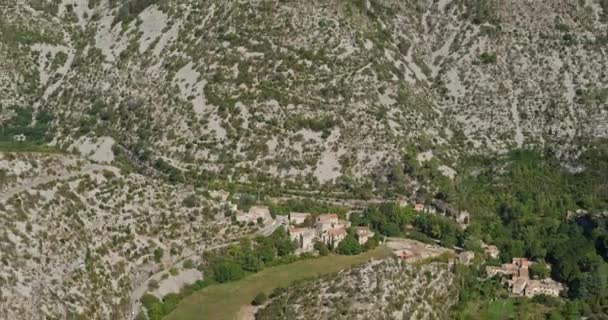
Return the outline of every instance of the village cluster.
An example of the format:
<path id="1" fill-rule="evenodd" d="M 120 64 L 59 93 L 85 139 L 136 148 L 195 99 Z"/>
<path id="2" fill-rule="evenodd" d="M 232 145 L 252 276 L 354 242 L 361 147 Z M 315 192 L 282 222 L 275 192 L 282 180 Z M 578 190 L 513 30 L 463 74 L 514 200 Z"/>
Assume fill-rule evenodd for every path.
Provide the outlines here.
<path id="1" fill-rule="evenodd" d="M 521 296 L 532 297 L 542 294 L 557 297 L 564 288 L 562 284 L 549 278 L 535 280 L 530 278 L 529 268 L 534 262 L 522 257 L 514 257 L 511 263 L 505 263 L 500 266 L 486 266 L 486 273 L 489 277 L 500 276 L 503 283 L 510 293 Z M 493 259 L 498 259 L 500 255 L 499 249 L 494 245 L 485 245 L 484 243 L 483 248 L 486 256 Z"/>
<path id="2" fill-rule="evenodd" d="M 262 206 L 255 206 L 246 211 L 236 210 L 236 221 L 249 224 L 258 223 L 275 230 L 282 227 L 287 231 L 291 239 L 298 244 L 297 253 L 313 252 L 315 242 L 321 242 L 334 249 L 346 236 L 351 225 L 349 221 L 343 220 L 336 214 L 322 214 L 314 216 L 310 213 L 292 212 L 287 216 L 277 216 L 273 218 L 268 207 Z M 531 279 L 529 273 L 529 266 L 535 262 L 523 258 L 513 258 L 512 262 L 503 264 L 499 266 L 486 266 L 486 272 L 489 277 L 501 276 L 504 284 L 512 294 L 528 297 L 532 297 L 541 294 L 557 297 L 564 288 L 562 284 L 551 279 Z M 415 261 L 425 257 L 440 254 L 442 251 L 431 245 L 413 244 L 404 239 L 399 241 L 388 244 L 396 255 L 402 259 Z M 440 214 L 453 219 L 462 227 L 466 228 L 469 223 L 469 212 L 454 209 L 444 202 L 439 200 L 434 200 L 430 206 L 419 203 L 413 203 L 414 211 L 421 213 Z M 354 233 L 359 243 L 364 244 L 375 235 L 368 227 L 354 227 Z M 460 251 L 453 262 L 467 265 L 471 263 L 476 255 L 471 251 Z M 483 249 L 486 256 L 493 259 L 499 259 L 500 251 L 496 246 L 483 244 Z M 401 207 L 411 204 L 400 202 Z"/>
<path id="3" fill-rule="evenodd" d="M 236 221 L 243 223 L 260 223 L 267 225 L 278 227 L 284 227 L 293 241 L 298 243 L 297 253 L 309 252 L 313 251 L 315 242 L 320 242 L 324 243 L 331 248 L 335 248 L 348 234 L 347 230 L 351 227 L 351 222 L 340 219 L 337 214 L 321 214 L 315 217 L 309 213 L 292 212 L 287 216 L 278 216 L 274 220 L 267 206 L 253 206 L 247 212 L 236 210 Z M 359 243 L 363 245 L 375 235 L 368 227 L 354 227 L 355 235 Z"/>
<path id="4" fill-rule="evenodd" d="M 549 278 L 546 279 L 534 280 L 530 278 L 529 270 L 529 266 L 535 262 L 529 261 L 525 258 L 516 257 L 518 258 L 513 258 L 511 263 L 506 263 L 499 266 L 486 266 L 486 274 L 490 277 L 498 275 L 503 277 L 503 282 L 512 294 L 530 297 L 542 294 L 557 297 L 563 289 L 563 285 Z"/>
<path id="5" fill-rule="evenodd" d="M 347 229 L 351 227 L 350 221 L 340 220 L 337 214 L 322 214 L 316 217 L 312 226 L 307 226 L 307 221 L 313 217 L 308 213 L 300 213 L 294 212 L 289 215 L 289 223 L 288 232 L 293 241 L 297 241 L 299 245 L 299 249 L 303 252 L 308 252 L 313 250 L 315 241 L 323 242 L 329 247 L 335 247 L 347 236 Z M 355 227 L 355 235 L 360 245 L 365 244 L 374 234 L 368 227 Z"/>
<path id="6" fill-rule="evenodd" d="M 412 205 L 415 212 L 433 214 L 438 214 L 454 220 L 460 227 L 465 228 L 469 226 L 470 220 L 470 214 L 465 210 L 461 210 L 457 209 L 450 205 L 448 203 L 438 199 L 433 199 L 430 205 L 426 205 L 421 201 L 415 201 L 411 203 L 406 200 L 402 200 L 398 203 L 403 207 Z"/>

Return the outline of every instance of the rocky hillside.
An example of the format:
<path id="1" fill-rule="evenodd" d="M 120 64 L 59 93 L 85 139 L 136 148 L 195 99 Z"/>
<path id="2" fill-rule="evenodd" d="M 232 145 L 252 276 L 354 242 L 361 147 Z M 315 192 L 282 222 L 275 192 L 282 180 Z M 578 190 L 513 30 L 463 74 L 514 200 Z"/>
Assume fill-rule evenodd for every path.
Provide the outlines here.
<path id="1" fill-rule="evenodd" d="M 446 264 L 434 263 L 417 266 L 409 265 L 395 258 L 390 259 L 370 262 L 363 266 L 346 271 L 336 275 L 292 286 L 277 293 L 270 303 L 256 314 L 257 320 L 275 319 L 448 319 L 447 310 L 457 299 L 450 291 L 455 277 L 448 269 Z"/>
<path id="2" fill-rule="evenodd" d="M 458 160 L 469 154 L 494 154 L 525 146 L 551 146 L 578 171 L 576 158 L 587 141 L 608 136 L 608 0 L 567 1 L 429 0 L 408 1 L 386 0 L 235 0 L 0 0 L 0 150 L 18 150 L 24 146 L 46 144 L 72 153 L 46 154 L 0 153 L 0 318 L 16 319 L 59 318 L 126 319 L 137 307 L 138 294 L 151 275 L 202 248 L 228 243 L 250 231 L 228 224 L 221 199 L 210 197 L 208 185 L 256 182 L 280 183 L 286 189 L 350 188 L 367 182 L 405 185 L 409 166 L 414 159 L 450 178 L 459 172 Z M 439 318 L 443 309 L 434 302 L 451 278 L 441 266 L 433 265 L 414 271 L 395 262 L 382 262 L 346 273 L 346 277 L 304 285 L 327 299 L 322 302 L 306 295 L 280 295 L 265 312 L 286 300 L 314 306 L 324 318 L 341 311 L 353 317 L 365 315 L 365 309 L 345 309 L 332 288 L 348 289 L 348 301 L 362 303 L 361 291 L 372 297 L 368 304 L 396 316 Z M 426 272 L 446 280 L 404 296 L 402 286 L 424 283 Z M 378 280 L 371 276 L 375 267 L 388 276 Z M 185 179 L 195 179 L 197 188 L 178 183 Z"/>
<path id="3" fill-rule="evenodd" d="M 386 168 L 407 158 L 423 155 L 447 166 L 443 174 L 452 175 L 450 168 L 461 155 L 473 153 L 499 153 L 517 147 L 545 144 L 557 145 L 563 154 L 575 154 L 581 140 L 608 135 L 607 1 L 519 1 L 509 4 L 492 0 L 452 0 L 405 2 L 392 0 L 243 1 L 73 0 L 31 0 L 23 2 L 8 0 L 0 9 L 3 18 L 0 24 L 1 120 L 11 133 L 25 133 L 33 141 L 45 133 L 44 139 L 65 147 L 83 135 L 110 136 L 142 161 L 184 169 L 189 168 L 240 181 L 260 180 L 267 176 L 287 178 L 300 188 L 338 180 L 345 183 L 361 177 L 386 175 Z M 31 121 L 16 127 L 16 111 L 26 109 Z"/>
<path id="4" fill-rule="evenodd" d="M 109 165 L 96 163 L 72 155 L 0 154 L 0 287 L 0 318 L 5 319 L 108 319 L 127 319 L 132 311 L 139 311 L 137 301 L 146 289 L 148 277 L 158 271 L 169 267 L 181 258 L 190 257 L 204 249 L 232 241 L 248 232 L 230 224 L 220 200 L 210 198 L 208 194 L 180 188 Z"/>

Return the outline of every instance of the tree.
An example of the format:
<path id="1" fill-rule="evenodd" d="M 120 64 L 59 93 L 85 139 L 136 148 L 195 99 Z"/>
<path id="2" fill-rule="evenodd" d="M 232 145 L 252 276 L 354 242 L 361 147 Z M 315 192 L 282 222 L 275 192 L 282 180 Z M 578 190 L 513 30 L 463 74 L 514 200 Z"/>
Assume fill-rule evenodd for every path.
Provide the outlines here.
<path id="1" fill-rule="evenodd" d="M 278 256 L 285 256 L 290 254 L 294 252 L 296 248 L 296 244 L 293 243 L 287 233 L 283 228 L 278 228 L 271 236 L 271 238 L 275 247 L 277 251 Z"/>
<path id="2" fill-rule="evenodd" d="M 199 204 L 197 197 L 195 195 L 191 195 L 183 199 L 182 204 L 184 206 L 188 208 L 192 208 L 198 206 Z"/>
<path id="3" fill-rule="evenodd" d="M 582 274 L 578 277 L 570 284 L 571 288 L 571 296 L 578 298 L 585 298 L 605 296 L 608 292 L 608 272 L 605 264 L 598 269 L 591 272 Z"/>
<path id="4" fill-rule="evenodd" d="M 362 250 L 361 246 L 357 240 L 352 234 L 348 234 L 339 244 L 336 250 L 339 254 L 348 255 L 354 255 L 359 254 Z"/>
<path id="5" fill-rule="evenodd" d="M 294 252 L 296 248 L 296 245 L 289 239 L 285 239 L 276 243 L 277 253 L 280 256 L 285 256 L 290 254 Z"/>
<path id="6" fill-rule="evenodd" d="M 248 271 L 252 272 L 256 272 L 260 271 L 263 267 L 263 263 L 259 256 L 253 253 L 249 253 L 247 254 L 246 254 L 242 257 L 241 262 L 242 269 Z"/>
<path id="7" fill-rule="evenodd" d="M 516 257 L 520 257 L 524 256 L 525 251 L 524 246 L 524 242 L 520 240 L 508 240 L 504 246 L 504 250 L 501 251 L 501 256 L 502 260 L 506 262 L 512 260 L 512 258 Z"/>
<path id="8" fill-rule="evenodd" d="M 181 299 L 180 295 L 176 293 L 169 293 L 163 297 L 163 302 L 162 307 L 164 315 L 168 315 L 170 313 L 176 308 L 179 303 Z"/>
<path id="9" fill-rule="evenodd" d="M 270 243 L 263 243 L 256 248 L 256 253 L 260 259 L 263 263 L 268 263 L 275 259 L 275 250 L 272 244 Z"/>
<path id="10" fill-rule="evenodd" d="M 539 262 L 535 263 L 530 266 L 530 270 L 531 276 L 535 279 L 544 279 L 548 277 L 549 277 L 549 269 L 545 263 L 543 262 Z"/>
<path id="11" fill-rule="evenodd" d="M 227 261 L 229 262 L 224 262 L 219 264 L 215 266 L 214 271 L 214 276 L 215 280 L 221 283 L 237 280 L 243 277 L 244 273 L 240 265 L 231 261 Z"/>
<path id="12" fill-rule="evenodd" d="M 480 61 L 484 64 L 492 64 L 496 63 L 497 58 L 495 53 L 493 53 L 483 52 L 480 56 Z"/>
<path id="13" fill-rule="evenodd" d="M 369 238 L 367 242 L 363 245 L 363 247 L 366 251 L 374 248 L 378 246 L 379 241 L 378 240 L 378 236 L 376 235 L 373 237 Z"/>
<path id="14" fill-rule="evenodd" d="M 151 279 L 148 283 L 148 289 L 153 291 L 159 288 L 159 284 L 157 280 L 153 279 Z"/>
<path id="15" fill-rule="evenodd" d="M 468 235 L 465 239 L 463 245 L 466 250 L 477 252 L 481 252 L 482 250 L 482 244 L 480 240 L 473 236 Z"/>
<path id="16" fill-rule="evenodd" d="M 396 164 L 392 166 L 391 171 L 389 177 L 389 181 L 392 186 L 393 186 L 394 190 L 394 192 L 401 194 L 405 193 L 406 179 L 406 177 L 403 171 L 403 166 L 400 164 Z"/>
<path id="17" fill-rule="evenodd" d="M 261 292 L 255 296 L 255 297 L 252 302 L 252 305 L 257 306 L 263 305 L 267 300 L 267 297 L 265 293 Z"/>
<path id="18" fill-rule="evenodd" d="M 161 260 L 164 254 L 164 250 L 162 248 L 158 248 L 154 250 L 153 255 L 154 253 L 154 258 L 155 262 L 159 263 Z"/>
<path id="19" fill-rule="evenodd" d="M 164 315 L 163 306 L 159 299 L 154 296 L 150 294 L 144 294 L 141 299 L 142 305 L 146 308 L 148 315 L 148 319 L 153 320 L 161 320 Z"/>
<path id="20" fill-rule="evenodd" d="M 401 230 L 397 224 L 393 222 L 389 222 L 391 223 L 386 224 L 381 230 L 382 233 L 389 237 L 395 237 L 400 235 L 401 234 Z"/>
<path id="21" fill-rule="evenodd" d="M 189 260 L 184 261 L 183 266 L 184 269 L 193 269 L 194 267 L 194 263 L 191 259 L 187 259 Z"/>
<path id="22" fill-rule="evenodd" d="M 249 208 L 255 204 L 256 200 L 254 196 L 247 194 L 242 194 L 239 198 L 238 203 L 238 207 L 242 210 L 246 211 L 250 209 Z"/>
<path id="23" fill-rule="evenodd" d="M 314 243 L 314 249 L 318 251 L 321 256 L 326 256 L 329 254 L 329 250 L 327 246 L 324 242 L 318 241 Z"/>
<path id="24" fill-rule="evenodd" d="M 596 246 L 599 254 L 602 256 L 604 260 L 608 261 L 608 234 L 604 234 L 604 235 L 599 236 L 596 241 Z"/>
<path id="25" fill-rule="evenodd" d="M 558 310 L 554 310 L 549 313 L 548 318 L 550 320 L 560 320 L 564 319 L 561 314 L 560 314 Z"/>

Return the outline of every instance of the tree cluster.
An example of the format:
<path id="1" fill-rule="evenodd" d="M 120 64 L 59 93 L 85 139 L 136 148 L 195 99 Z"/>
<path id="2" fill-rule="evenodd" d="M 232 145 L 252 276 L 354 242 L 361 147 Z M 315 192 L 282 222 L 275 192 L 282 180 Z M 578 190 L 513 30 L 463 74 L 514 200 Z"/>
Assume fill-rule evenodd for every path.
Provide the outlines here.
<path id="1" fill-rule="evenodd" d="M 408 225 L 413 221 L 414 215 L 411 208 L 400 208 L 396 203 L 385 203 L 378 206 L 372 206 L 368 208 L 361 214 L 355 213 L 351 215 L 351 221 L 353 226 L 368 226 L 383 235 L 391 237 L 402 236 L 404 235 Z"/>
<path id="2" fill-rule="evenodd" d="M 209 254 L 206 260 L 210 262 L 207 264 L 208 274 L 212 274 L 215 281 L 222 283 L 237 280 L 249 273 L 254 273 L 260 271 L 266 266 L 270 266 L 295 261 L 293 254 L 296 248 L 296 244 L 292 242 L 287 233 L 283 228 L 279 228 L 270 237 L 256 237 L 253 242 L 247 238 L 242 239 L 240 243 L 229 247 L 221 252 Z"/>
<path id="3" fill-rule="evenodd" d="M 500 160 L 476 159 L 472 168 L 483 168 L 474 176 L 465 177 L 457 186 L 456 197 L 473 212 L 473 223 L 467 230 L 467 235 L 497 245 L 501 251 L 501 259 L 504 263 L 515 257 L 526 257 L 535 261 L 545 261 L 551 264 L 551 277 L 565 284 L 568 289 L 565 295 L 572 299 L 568 313 L 575 307 L 580 316 L 607 313 L 602 307 L 608 304 L 607 257 L 608 223 L 605 218 L 593 217 L 593 212 L 608 209 L 608 144 L 602 143 L 592 146 L 580 159 L 586 170 L 574 174 L 562 170 L 560 163 L 550 151 L 520 151 L 512 153 L 507 159 Z M 547 276 L 549 271 L 542 263 L 532 266 L 532 276 L 540 278 Z M 568 217 L 568 211 L 574 212 L 578 208 L 588 210 L 591 214 L 577 218 Z"/>

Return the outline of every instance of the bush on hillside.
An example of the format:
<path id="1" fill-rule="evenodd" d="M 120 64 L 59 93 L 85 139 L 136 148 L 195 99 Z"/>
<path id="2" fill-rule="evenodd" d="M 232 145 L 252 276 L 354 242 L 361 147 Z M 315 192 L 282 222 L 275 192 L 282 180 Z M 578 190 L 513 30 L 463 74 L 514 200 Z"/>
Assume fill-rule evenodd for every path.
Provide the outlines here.
<path id="1" fill-rule="evenodd" d="M 261 292 L 255 296 L 255 297 L 252 302 L 252 305 L 257 306 L 263 305 L 267 300 L 267 297 L 265 293 Z"/>

